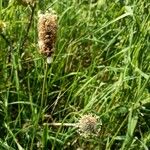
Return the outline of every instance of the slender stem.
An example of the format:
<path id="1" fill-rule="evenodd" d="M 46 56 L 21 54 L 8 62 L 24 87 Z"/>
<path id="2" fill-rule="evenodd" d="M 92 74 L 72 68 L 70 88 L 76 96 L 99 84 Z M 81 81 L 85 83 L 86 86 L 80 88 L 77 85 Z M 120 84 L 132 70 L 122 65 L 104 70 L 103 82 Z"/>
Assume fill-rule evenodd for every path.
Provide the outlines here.
<path id="1" fill-rule="evenodd" d="M 33 135 L 31 145 L 30 150 L 33 150 L 34 141 L 36 133 L 36 130 L 38 126 L 39 121 L 42 115 L 42 110 L 44 102 L 44 96 L 45 98 L 44 94 L 45 96 L 45 92 L 47 77 L 47 73 L 48 67 L 46 62 L 46 66 L 44 66 L 45 70 L 44 68 L 44 76 L 42 89 L 41 102 L 38 114 L 37 118 L 38 117 L 34 125 Z"/>
<path id="2" fill-rule="evenodd" d="M 46 84 L 48 83 L 46 82 L 47 81 L 48 64 L 46 63 L 46 65 L 45 65 L 45 73 L 44 73 L 43 87 L 42 87 L 41 106 L 40 109 L 42 109 L 43 106 L 44 104 L 44 98 L 45 98 L 45 89 L 46 89 Z M 40 110 L 40 111 L 42 111 Z M 40 113 L 41 113 L 41 112 Z"/>
<path id="3" fill-rule="evenodd" d="M 76 127 L 78 125 L 75 123 L 44 123 L 44 125 L 53 126 L 61 126 L 72 127 Z"/>

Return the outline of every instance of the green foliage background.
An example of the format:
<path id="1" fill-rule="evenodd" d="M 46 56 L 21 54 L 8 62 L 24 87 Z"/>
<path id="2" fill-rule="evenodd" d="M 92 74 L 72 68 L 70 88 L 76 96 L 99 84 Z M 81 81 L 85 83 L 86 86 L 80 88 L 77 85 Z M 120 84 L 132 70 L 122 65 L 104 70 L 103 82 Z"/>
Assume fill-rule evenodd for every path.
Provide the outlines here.
<path id="1" fill-rule="evenodd" d="M 29 5 L 23 5 L 17 1 L 0 0 L 0 124 L 0 150 L 10 150 L 23 149 L 27 150 L 42 149 L 47 150 L 56 149 L 67 149 L 110 150 L 116 150 L 120 149 L 125 150 L 148 150 L 150 147 L 150 84 L 149 80 L 150 70 L 150 2 L 147 0 L 84 0 L 37 0 L 35 6 Z M 39 10 L 46 11 L 50 8 L 54 9 L 58 16 L 58 33 L 53 62 L 50 65 L 46 64 L 46 58 L 40 55 L 38 51 L 37 23 Z M 90 137 L 86 139 L 81 136 L 71 127 L 52 127 L 47 124 L 52 122 L 69 123 L 77 122 L 82 115 L 92 113 L 100 117 L 103 125 L 100 133 L 95 137 Z"/>

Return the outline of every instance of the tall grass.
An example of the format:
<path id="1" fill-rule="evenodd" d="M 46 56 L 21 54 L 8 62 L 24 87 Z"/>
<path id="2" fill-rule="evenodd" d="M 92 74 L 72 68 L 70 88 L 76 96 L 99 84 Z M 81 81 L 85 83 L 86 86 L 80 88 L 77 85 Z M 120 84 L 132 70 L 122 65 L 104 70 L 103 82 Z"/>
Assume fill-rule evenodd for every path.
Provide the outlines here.
<path id="1" fill-rule="evenodd" d="M 150 147 L 150 89 L 149 83 L 150 67 L 150 4 L 147 0 L 118 0 L 114 1 L 100 0 L 69 0 L 55 1 L 49 0 L 37 1 L 36 6 L 28 5 L 24 6 L 13 1 L 4 0 L 0 0 L 0 100 L 0 149 L 9 150 L 23 149 L 27 150 L 42 149 L 46 150 L 57 149 L 86 149 L 90 150 L 97 149 L 103 150 L 118 149 L 124 150 L 133 149 L 148 150 Z M 38 53 L 37 20 L 37 13 L 40 9 L 44 12 L 50 8 L 54 9 L 57 13 L 59 26 L 53 61 L 52 64 L 46 64 L 46 59 Z M 97 136 L 85 138 L 81 136 L 71 127 L 59 126 L 50 126 L 47 124 L 52 122 L 67 123 L 76 123 L 82 115 L 90 113 L 99 116 L 102 121 L 102 127 L 100 132 Z M 5 28 L 2 24 L 6 24 Z"/>

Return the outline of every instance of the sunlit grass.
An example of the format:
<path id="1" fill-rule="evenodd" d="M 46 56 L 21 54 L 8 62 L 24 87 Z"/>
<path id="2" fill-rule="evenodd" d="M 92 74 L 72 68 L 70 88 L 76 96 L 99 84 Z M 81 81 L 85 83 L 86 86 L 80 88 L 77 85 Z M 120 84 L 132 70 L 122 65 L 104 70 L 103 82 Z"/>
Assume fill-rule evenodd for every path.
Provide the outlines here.
<path id="1" fill-rule="evenodd" d="M 145 0 L 141 1 L 111 1 L 101 0 L 89 1 L 85 0 L 39 1 L 36 5 L 34 10 L 32 5 L 22 5 L 12 1 L 10 2 L 2 0 L 0 2 L 0 91 L 0 120 L 1 124 L 0 129 L 0 149 L 8 150 L 25 149 L 43 149 L 47 150 L 52 149 L 78 149 L 78 148 L 91 150 L 96 149 L 104 150 L 115 149 L 123 149 L 121 150 L 135 149 L 148 150 L 150 146 L 150 138 L 149 134 L 150 122 L 150 88 L 149 84 L 150 64 L 150 40 L 149 36 L 150 32 L 150 3 Z M 46 64 L 46 58 L 39 54 L 37 31 L 37 14 L 39 10 L 45 11 L 50 8 L 54 9 L 57 13 L 58 17 L 58 32 L 52 64 Z M 65 124 L 77 123 L 80 118 L 86 114 L 93 114 L 99 117 L 102 122 L 101 130 L 97 136 L 93 136 L 86 138 L 82 137 L 72 126 L 62 126 Z M 63 123 L 59 126 L 50 126 L 51 123 Z M 6 27 L 2 26 L 2 22 Z"/>

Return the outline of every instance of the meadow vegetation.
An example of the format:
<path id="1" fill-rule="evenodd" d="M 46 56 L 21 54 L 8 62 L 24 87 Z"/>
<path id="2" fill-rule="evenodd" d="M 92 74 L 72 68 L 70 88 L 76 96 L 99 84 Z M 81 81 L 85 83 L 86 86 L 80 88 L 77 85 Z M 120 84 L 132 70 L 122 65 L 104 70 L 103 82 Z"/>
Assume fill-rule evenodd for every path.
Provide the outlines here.
<path id="1" fill-rule="evenodd" d="M 50 0 L 36 0 L 35 4 L 31 3 L 27 4 L 20 1 L 22 0 L 0 0 L 0 150 L 41 150 L 58 150 L 62 149 L 85 150 L 146 150 L 150 149 L 150 84 L 149 80 L 150 70 L 150 2 L 147 0 Z M 47 64 L 45 56 L 39 54 L 37 26 L 38 18 L 38 11 L 46 12 L 50 9 L 54 9 L 58 17 L 58 25 L 57 38 L 52 64 Z M 102 122 L 101 129 L 97 135 L 86 138 L 82 136 L 72 126 L 63 126 L 63 123 L 76 123 L 82 116 L 88 114 L 92 114 L 98 116 Z M 62 123 L 60 126 L 50 125 L 50 123 Z"/>

